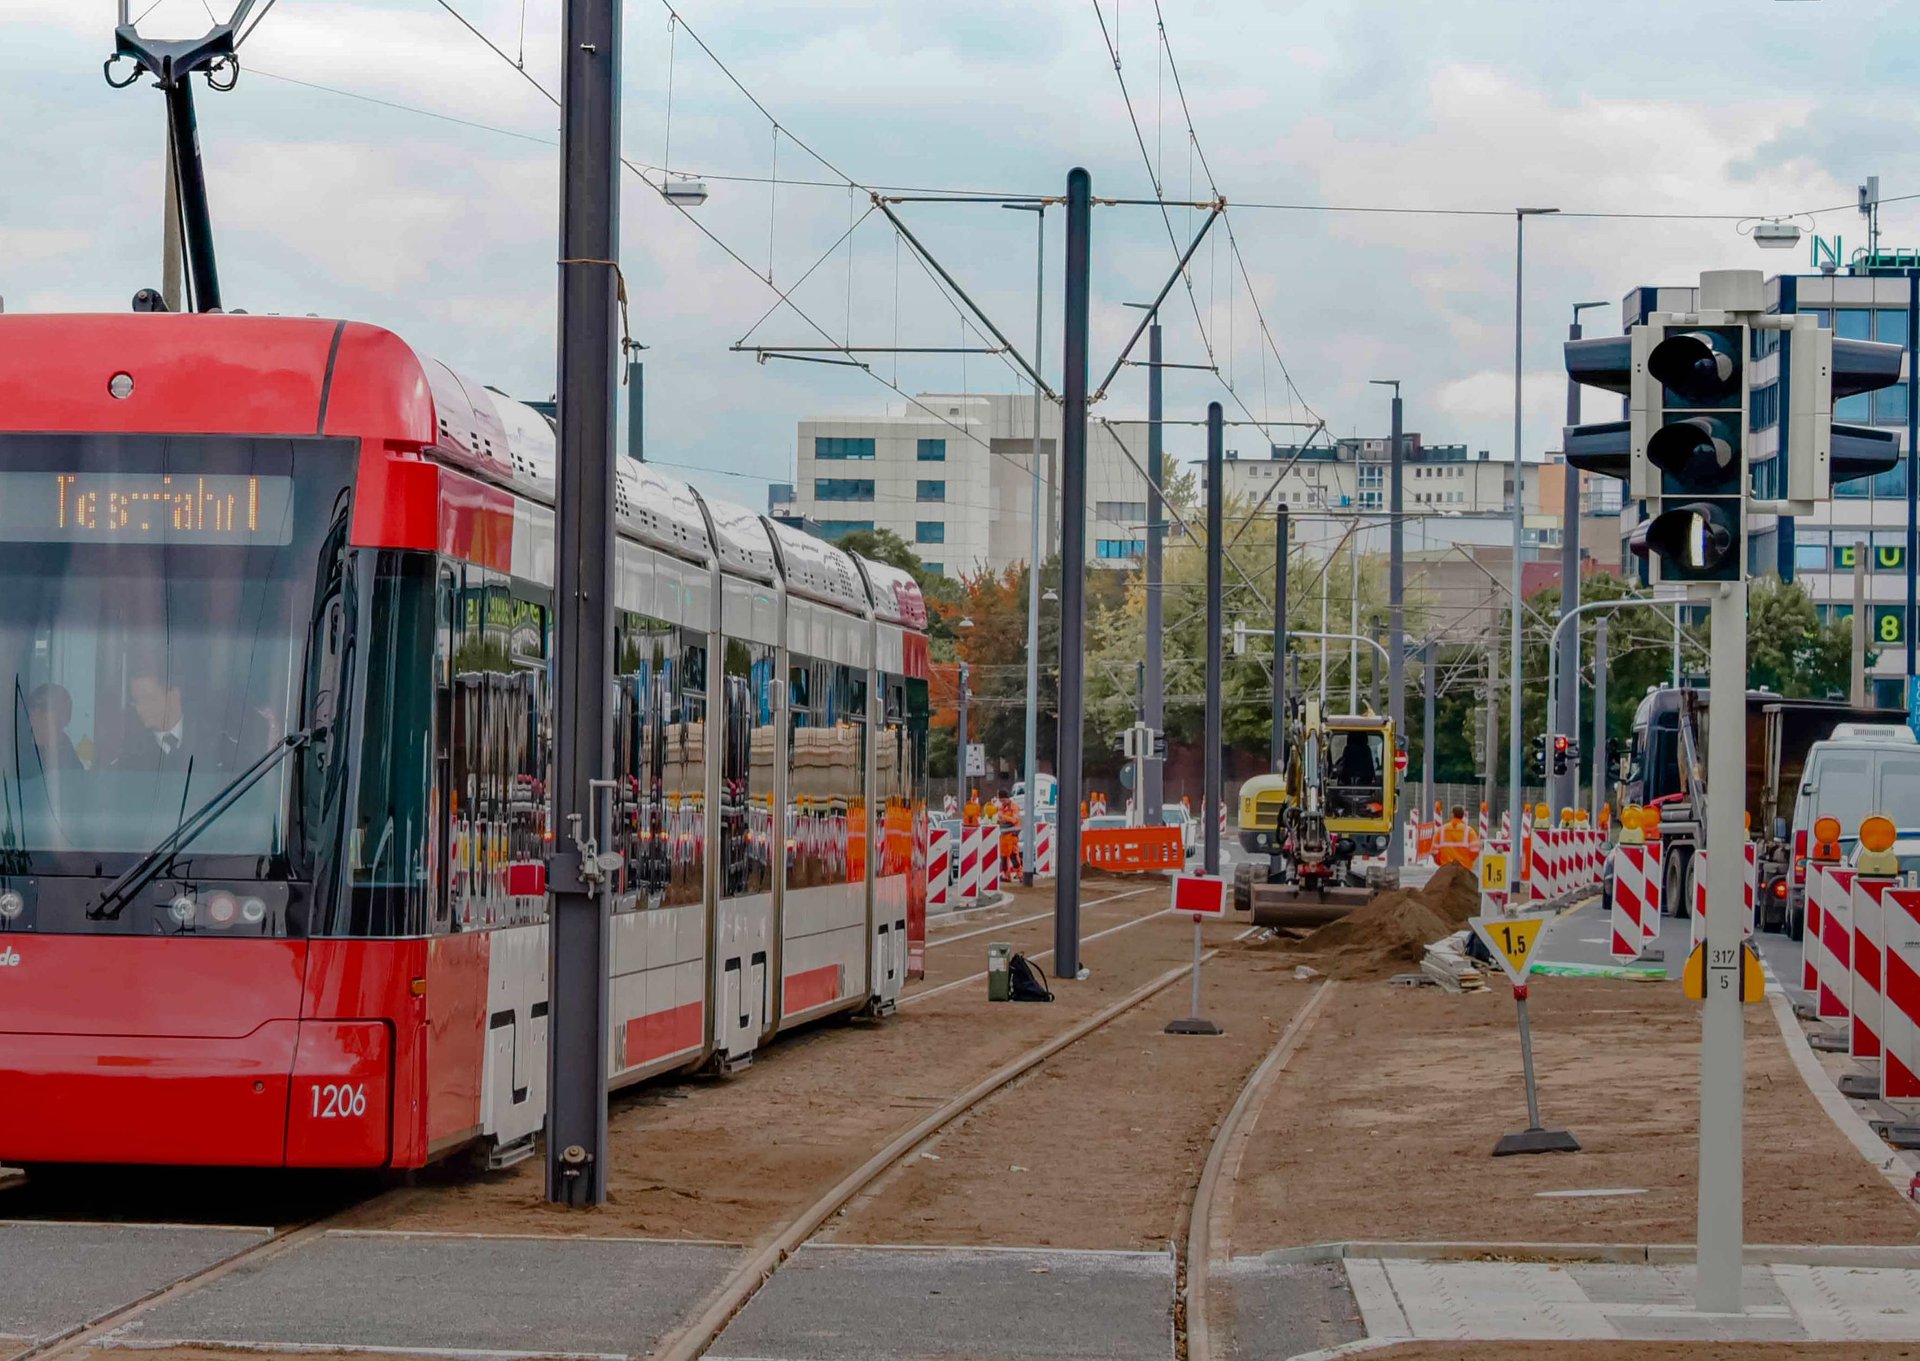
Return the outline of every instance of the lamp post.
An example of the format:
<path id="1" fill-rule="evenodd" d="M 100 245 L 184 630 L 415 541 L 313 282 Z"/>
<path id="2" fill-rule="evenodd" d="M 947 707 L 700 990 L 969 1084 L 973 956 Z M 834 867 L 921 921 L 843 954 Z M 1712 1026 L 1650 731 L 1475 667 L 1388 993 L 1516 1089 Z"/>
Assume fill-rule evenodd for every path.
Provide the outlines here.
<path id="1" fill-rule="evenodd" d="M 1162 328 L 1153 304 L 1126 303 L 1150 312 L 1149 343 L 1148 436 L 1146 492 L 1145 619 L 1144 673 L 1141 721 L 1156 734 L 1164 731 L 1163 578 L 1165 518 L 1162 496 L 1165 474 L 1163 439 L 1163 349 Z M 1157 826 L 1163 822 L 1163 767 L 1151 753 L 1140 764 L 1140 789 L 1136 791 L 1144 825 Z"/>
<path id="2" fill-rule="evenodd" d="M 1563 529 L 1561 609 L 1564 614 L 1580 605 L 1580 583 L 1581 543 L 1579 512 L 1580 473 L 1569 462 L 1563 465 Z M 1559 697 L 1552 719 L 1554 731 L 1572 736 L 1578 733 L 1578 703 L 1579 641 L 1576 635 L 1568 674 L 1576 678 Z M 1555 810 L 1578 803 L 1579 775 L 1577 768 L 1554 780 L 1556 791 L 1550 802 Z M 1580 424 L 1580 384 L 1569 376 L 1566 423 L 1570 427 Z M 1568 339 L 1581 339 L 1580 312 L 1608 304 L 1601 302 L 1574 303 Z"/>
<path id="3" fill-rule="evenodd" d="M 1513 493 L 1512 588 L 1510 629 L 1508 747 L 1509 798 L 1517 835 L 1523 792 L 1521 716 L 1522 702 L 1521 658 L 1523 606 L 1524 479 L 1522 413 L 1523 391 L 1523 344 L 1524 230 L 1527 217 L 1557 214 L 1558 208 L 1516 208 L 1516 239 L 1514 313 Z M 1518 892 L 1519 856 L 1508 856 L 1508 893 Z"/>
<path id="4" fill-rule="evenodd" d="M 1036 374 L 1033 396 L 1031 470 L 1032 480 L 1032 518 L 1029 561 L 1024 780 L 1025 794 L 1021 831 L 1021 882 L 1030 888 L 1034 882 L 1037 797 L 1039 628 L 1042 522 L 1051 507 L 1043 511 L 1040 468 L 1042 389 Z M 1037 232 L 1035 363 L 1039 364 L 1043 341 L 1045 204 L 1001 204 L 1004 209 L 1035 212 Z"/>

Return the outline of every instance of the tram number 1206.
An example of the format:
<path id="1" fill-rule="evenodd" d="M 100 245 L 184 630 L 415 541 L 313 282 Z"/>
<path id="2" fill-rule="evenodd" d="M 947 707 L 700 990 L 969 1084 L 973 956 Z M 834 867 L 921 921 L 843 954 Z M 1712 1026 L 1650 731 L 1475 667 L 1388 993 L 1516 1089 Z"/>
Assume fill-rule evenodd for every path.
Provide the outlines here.
<path id="1" fill-rule="evenodd" d="M 313 1119 L 328 1119 L 362 1117 L 367 1113 L 367 1099 L 364 1084 L 343 1083 L 339 1084 L 316 1084 L 312 1089 Z"/>

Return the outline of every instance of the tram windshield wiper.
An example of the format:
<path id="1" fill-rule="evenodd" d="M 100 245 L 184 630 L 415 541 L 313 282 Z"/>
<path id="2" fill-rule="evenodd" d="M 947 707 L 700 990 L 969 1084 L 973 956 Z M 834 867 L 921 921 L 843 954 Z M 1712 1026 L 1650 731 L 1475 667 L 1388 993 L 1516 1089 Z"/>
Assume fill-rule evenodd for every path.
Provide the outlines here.
<path id="1" fill-rule="evenodd" d="M 136 861 L 104 890 L 99 901 L 86 913 L 89 920 L 117 920 L 131 898 L 155 878 L 180 850 L 207 829 L 291 753 L 305 746 L 326 729 L 326 724 L 317 724 L 288 735 L 223 786 Z"/>

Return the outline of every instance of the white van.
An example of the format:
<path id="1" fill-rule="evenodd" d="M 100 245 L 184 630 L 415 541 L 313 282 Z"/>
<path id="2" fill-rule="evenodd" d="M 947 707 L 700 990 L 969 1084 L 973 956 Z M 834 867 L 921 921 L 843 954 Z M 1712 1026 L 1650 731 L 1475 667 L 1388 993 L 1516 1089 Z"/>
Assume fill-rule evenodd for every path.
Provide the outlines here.
<path id="1" fill-rule="evenodd" d="M 1831 738 L 1814 744 L 1808 751 L 1794 807 L 1791 831 L 1794 861 L 1789 912 L 1789 934 L 1799 938 L 1804 909 L 1804 865 L 1815 820 L 1832 815 L 1840 824 L 1842 859 L 1846 859 L 1856 845 L 1859 825 L 1869 815 L 1882 814 L 1893 820 L 1902 837 L 1915 835 L 1911 829 L 1920 828 L 1920 742 L 1905 725 L 1840 724 Z"/>

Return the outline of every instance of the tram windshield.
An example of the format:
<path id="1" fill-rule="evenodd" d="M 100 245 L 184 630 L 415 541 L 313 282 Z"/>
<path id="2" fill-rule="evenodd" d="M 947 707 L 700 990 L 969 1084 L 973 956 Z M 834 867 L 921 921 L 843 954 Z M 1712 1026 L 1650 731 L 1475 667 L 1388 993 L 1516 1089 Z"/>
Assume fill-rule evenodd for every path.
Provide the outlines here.
<path id="1" fill-rule="evenodd" d="M 0 872 L 111 875 L 161 840 L 237 776 L 298 728 L 318 562 L 343 503 L 348 464 L 340 441 L 205 437 L 0 435 Z M 267 877 L 288 846 L 288 783 L 296 763 L 281 763 L 193 839 L 192 855 L 234 859 L 218 870 L 232 877 Z"/>

